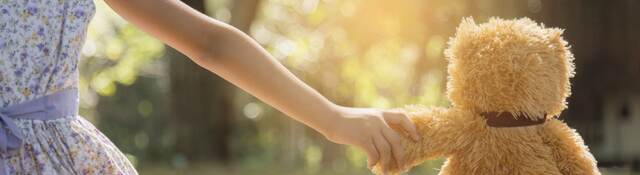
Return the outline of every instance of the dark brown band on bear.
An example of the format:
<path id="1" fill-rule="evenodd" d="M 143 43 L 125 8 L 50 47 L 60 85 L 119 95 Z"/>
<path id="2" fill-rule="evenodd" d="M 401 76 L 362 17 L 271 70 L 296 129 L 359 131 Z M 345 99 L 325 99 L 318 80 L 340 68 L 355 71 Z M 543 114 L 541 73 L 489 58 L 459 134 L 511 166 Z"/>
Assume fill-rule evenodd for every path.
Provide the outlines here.
<path id="1" fill-rule="evenodd" d="M 487 121 L 487 125 L 493 127 L 517 127 L 537 125 L 542 124 L 544 123 L 546 119 L 530 119 L 529 117 L 523 116 L 513 116 L 511 113 L 507 112 L 484 112 L 480 114 L 480 115 L 484 117 Z"/>

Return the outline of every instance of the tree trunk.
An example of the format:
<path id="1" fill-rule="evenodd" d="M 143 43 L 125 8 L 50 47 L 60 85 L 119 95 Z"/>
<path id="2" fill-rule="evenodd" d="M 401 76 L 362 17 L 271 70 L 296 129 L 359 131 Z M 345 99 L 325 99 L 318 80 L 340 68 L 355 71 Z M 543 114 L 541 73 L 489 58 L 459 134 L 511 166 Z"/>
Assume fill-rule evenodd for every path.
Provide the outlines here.
<path id="1" fill-rule="evenodd" d="M 170 59 L 170 95 L 171 115 L 176 134 L 176 151 L 182 154 L 189 160 L 217 160 L 225 163 L 230 158 L 229 151 L 230 119 L 235 115 L 232 111 L 232 97 L 229 93 L 233 90 L 228 83 L 192 62 L 188 57 L 167 46 L 167 55 Z M 184 0 L 182 1 L 200 12 L 205 13 L 205 8 L 203 0 Z"/>
<path id="2" fill-rule="evenodd" d="M 249 30 L 254 19 L 256 14 L 259 3 L 259 0 L 234 0 L 233 2 L 233 6 L 231 10 L 231 19 L 230 24 L 235 27 L 248 34 L 249 34 Z"/>
<path id="3" fill-rule="evenodd" d="M 172 122 L 176 132 L 176 146 L 177 152 L 182 154 L 189 160 L 216 160 L 222 162 L 229 162 L 230 156 L 230 148 L 231 120 L 237 113 L 233 111 L 234 88 L 227 82 L 223 79 L 200 67 L 188 58 L 170 47 L 167 51 L 167 55 L 170 59 L 170 78 L 171 94 L 170 98 Z M 249 31 L 250 25 L 254 18 L 258 2 L 257 0 L 236 0 L 233 6 L 231 24 L 232 25 L 245 32 Z M 186 4 L 199 11 L 206 14 L 205 5 L 203 0 L 181 0 Z"/>

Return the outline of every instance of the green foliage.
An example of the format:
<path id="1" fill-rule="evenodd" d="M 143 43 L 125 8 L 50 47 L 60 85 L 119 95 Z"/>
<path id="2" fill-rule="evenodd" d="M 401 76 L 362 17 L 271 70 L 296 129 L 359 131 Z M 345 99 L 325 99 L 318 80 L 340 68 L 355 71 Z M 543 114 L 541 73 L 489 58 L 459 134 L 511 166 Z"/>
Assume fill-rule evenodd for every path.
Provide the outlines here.
<path id="1" fill-rule="evenodd" d="M 129 24 L 109 9 L 103 1 L 95 1 L 98 10 L 88 29 L 87 39 L 82 53 L 84 58 L 81 63 L 82 73 L 81 82 L 84 88 L 82 92 L 92 91 L 104 96 L 113 96 L 116 92 L 116 83 L 127 85 L 133 84 L 142 71 L 143 65 L 153 69 L 147 65 L 155 58 L 158 58 L 163 53 L 164 45 L 157 40 L 139 30 L 134 26 Z"/>
<path id="2" fill-rule="evenodd" d="M 165 115 L 167 109 L 161 108 L 154 108 L 154 106 L 161 106 L 166 103 L 166 98 L 162 98 L 167 88 L 165 84 L 167 78 L 164 63 L 157 59 L 161 57 L 164 51 L 164 45 L 159 41 L 144 33 L 118 16 L 102 1 L 95 1 L 97 11 L 88 29 L 87 39 L 82 51 L 82 58 L 79 63 L 80 67 L 79 88 L 81 95 L 81 115 L 100 127 L 102 131 L 122 149 L 135 164 L 146 157 L 136 157 L 152 151 L 139 151 L 143 150 L 158 150 L 149 147 L 150 143 L 158 147 L 164 144 L 156 144 L 160 138 L 166 138 L 166 133 L 151 131 L 167 122 Z M 142 79 L 147 81 L 138 81 Z"/>

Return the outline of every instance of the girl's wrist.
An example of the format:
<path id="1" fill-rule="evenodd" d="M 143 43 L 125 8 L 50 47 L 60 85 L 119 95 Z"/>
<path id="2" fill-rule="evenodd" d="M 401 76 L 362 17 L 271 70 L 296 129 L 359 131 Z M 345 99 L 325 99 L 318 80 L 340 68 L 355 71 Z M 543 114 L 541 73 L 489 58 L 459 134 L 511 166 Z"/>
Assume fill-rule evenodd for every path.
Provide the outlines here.
<path id="1" fill-rule="evenodd" d="M 342 119 L 344 119 L 344 107 L 331 103 L 328 107 L 327 113 L 321 115 L 316 118 L 318 118 L 317 125 L 314 129 L 315 129 L 326 137 L 331 138 L 335 135 L 340 124 Z"/>

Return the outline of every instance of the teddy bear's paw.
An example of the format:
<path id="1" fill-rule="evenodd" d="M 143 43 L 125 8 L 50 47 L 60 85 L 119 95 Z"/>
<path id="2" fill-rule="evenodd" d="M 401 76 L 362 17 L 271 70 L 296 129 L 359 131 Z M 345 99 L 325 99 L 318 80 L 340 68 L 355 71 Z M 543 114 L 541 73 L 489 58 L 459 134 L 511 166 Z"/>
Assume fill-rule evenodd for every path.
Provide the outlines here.
<path id="1" fill-rule="evenodd" d="M 394 165 L 393 166 L 388 168 L 386 172 L 383 172 L 381 166 L 377 165 L 376 165 L 371 169 L 374 174 L 379 175 L 398 175 L 408 171 L 409 169 L 409 167 L 398 167 Z"/>

